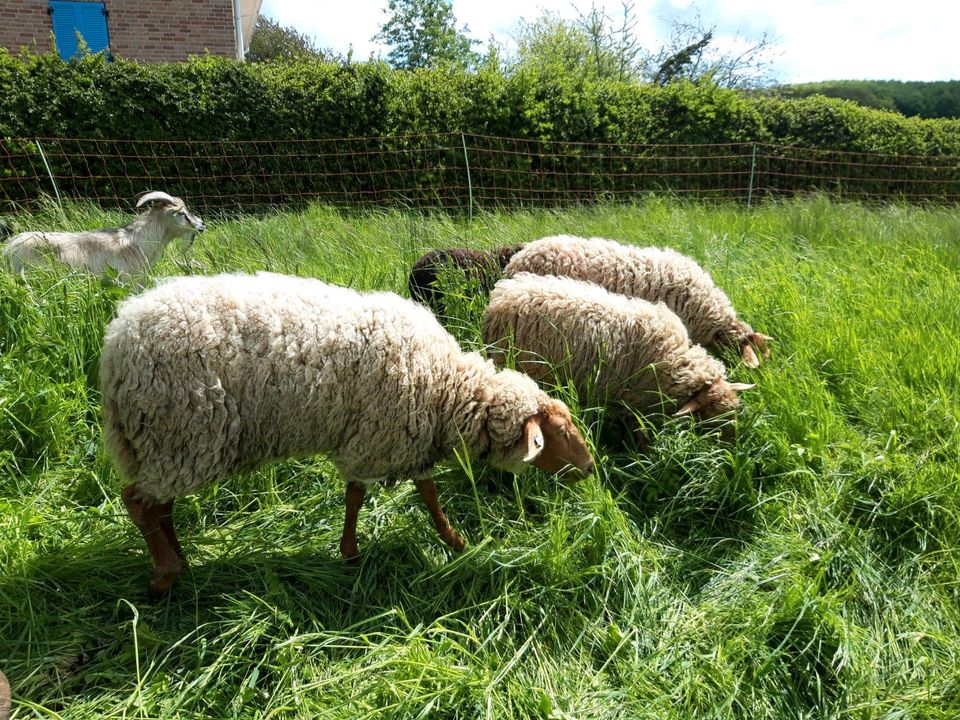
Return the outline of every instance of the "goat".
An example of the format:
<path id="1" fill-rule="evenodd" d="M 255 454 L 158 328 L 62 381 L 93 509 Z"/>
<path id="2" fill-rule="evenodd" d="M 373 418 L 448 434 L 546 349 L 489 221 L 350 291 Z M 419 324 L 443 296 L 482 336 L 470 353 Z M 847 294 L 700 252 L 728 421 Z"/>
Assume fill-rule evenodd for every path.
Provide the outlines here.
<path id="1" fill-rule="evenodd" d="M 20 233 L 5 241 L 1 253 L 18 273 L 29 267 L 52 262 L 56 262 L 103 277 L 115 272 L 120 282 L 144 274 L 156 261 L 167 244 L 178 237 L 185 237 L 191 243 L 194 236 L 206 228 L 201 219 L 189 212 L 183 200 L 158 191 L 150 191 L 139 197 L 136 208 L 147 207 L 145 211 L 125 227 L 73 232 L 54 232 L 32 231 Z"/>

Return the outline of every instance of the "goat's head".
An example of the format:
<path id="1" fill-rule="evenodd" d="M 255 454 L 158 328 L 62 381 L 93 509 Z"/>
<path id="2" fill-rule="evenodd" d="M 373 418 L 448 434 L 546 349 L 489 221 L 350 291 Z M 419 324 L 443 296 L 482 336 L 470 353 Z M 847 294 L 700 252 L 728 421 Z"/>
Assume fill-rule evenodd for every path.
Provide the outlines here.
<path id="1" fill-rule="evenodd" d="M 586 442 L 573 422 L 569 409 L 562 401 L 549 399 L 539 408 L 537 413 L 525 419 L 519 441 L 504 453 L 504 457 L 493 459 L 494 464 L 514 472 L 529 463 L 549 473 L 561 473 L 568 477 L 579 479 L 593 472 L 594 462 Z"/>
<path id="2" fill-rule="evenodd" d="M 155 214 L 170 229 L 173 236 L 185 236 L 190 243 L 196 234 L 205 230 L 205 226 L 201 219 L 189 212 L 183 200 L 159 191 L 150 191 L 139 197 L 136 206 L 140 208 L 146 206 L 149 214 Z"/>

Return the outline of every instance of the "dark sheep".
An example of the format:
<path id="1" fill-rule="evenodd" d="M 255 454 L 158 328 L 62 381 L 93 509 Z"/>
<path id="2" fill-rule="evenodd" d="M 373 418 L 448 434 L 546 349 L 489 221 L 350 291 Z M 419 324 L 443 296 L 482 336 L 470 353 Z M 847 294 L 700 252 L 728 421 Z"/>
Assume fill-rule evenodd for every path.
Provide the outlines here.
<path id="1" fill-rule="evenodd" d="M 446 314 L 443 289 L 438 282 L 445 271 L 454 269 L 462 272 L 465 280 L 477 282 L 487 294 L 502 275 L 503 269 L 514 255 L 523 248 L 522 244 L 501 247 L 492 251 L 482 251 L 465 248 L 452 248 L 432 250 L 419 258 L 413 266 L 409 278 L 409 287 L 410 297 L 428 306 L 438 315 Z"/>

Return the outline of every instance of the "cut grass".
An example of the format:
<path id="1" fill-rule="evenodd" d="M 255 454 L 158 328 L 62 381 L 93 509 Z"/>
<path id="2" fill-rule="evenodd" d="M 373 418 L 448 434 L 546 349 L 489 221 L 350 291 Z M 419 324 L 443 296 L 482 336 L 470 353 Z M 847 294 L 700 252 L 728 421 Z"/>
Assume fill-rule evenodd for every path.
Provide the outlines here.
<path id="1" fill-rule="evenodd" d="M 559 390 L 589 431 L 599 464 L 596 476 L 569 486 L 537 473 L 513 479 L 477 466 L 441 465 L 437 480 L 445 510 L 470 544 L 453 557 L 439 541 L 410 484 L 372 493 L 360 517 L 363 562 L 349 567 L 336 556 L 343 511 L 342 486 L 325 458 L 281 463 L 230 480 L 177 504 L 177 519 L 191 564 L 170 599 L 146 602 L 149 559 L 117 496 L 120 483 L 101 447 L 96 367 L 103 330 L 126 291 L 75 275 L 0 276 L 0 661 L 14 692 L 14 717 L 471 718 L 957 718 L 960 714 L 960 221 L 955 210 L 838 205 L 816 198 L 748 210 L 651 201 L 631 207 L 488 214 L 467 222 L 403 212 L 340 213 L 326 208 L 215 222 L 186 254 L 170 248 L 155 275 L 264 270 L 309 275 L 359 288 L 405 290 L 409 266 L 425 250 L 459 244 L 490 248 L 559 232 L 673 246 L 702 260 L 751 325 L 776 337 L 773 359 L 756 372 L 733 365 L 732 377 L 759 385 L 745 395 L 735 443 L 725 445 L 684 421 L 657 421 L 648 454 L 638 455 L 597 408 L 581 408 L 570 389 Z M 11 218 L 14 227 L 95 227 L 125 220 L 78 204 L 59 214 Z M 456 334 L 467 346 L 479 343 L 477 303 L 460 302 Z"/>

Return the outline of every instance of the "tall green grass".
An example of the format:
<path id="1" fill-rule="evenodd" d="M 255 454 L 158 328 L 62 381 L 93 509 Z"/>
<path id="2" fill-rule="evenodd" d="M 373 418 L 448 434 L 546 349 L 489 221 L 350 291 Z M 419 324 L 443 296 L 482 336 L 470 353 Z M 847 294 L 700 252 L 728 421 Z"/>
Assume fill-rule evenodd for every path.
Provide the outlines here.
<path id="1" fill-rule="evenodd" d="M 169 599 L 147 602 L 148 557 L 118 498 L 119 482 L 100 443 L 96 365 L 104 328 L 126 290 L 89 278 L 43 271 L 27 279 L 0 273 L 0 664 L 14 688 L 14 717 L 106 718 L 203 717 L 272 718 L 958 718 L 960 707 L 960 217 L 954 209 L 866 208 L 815 199 L 744 209 L 649 201 L 636 206 L 484 215 L 471 222 L 400 212 L 340 213 L 327 209 L 216 221 L 190 250 L 168 249 L 158 275 L 264 270 L 315 276 L 331 282 L 405 292 L 407 270 L 422 251 L 452 245 L 492 247 L 561 232 L 675 247 L 702 260 L 753 327 L 776 337 L 771 361 L 754 372 L 731 362 L 731 376 L 759 385 L 745 395 L 734 443 L 724 444 L 685 421 L 656 422 L 646 455 L 601 429 L 606 418 L 563 387 L 557 392 L 575 408 L 597 452 L 598 474 L 573 486 L 536 473 L 512 479 L 479 467 L 447 463 L 437 472 L 442 503 L 469 546 L 454 557 L 439 540 L 409 483 L 372 493 L 361 514 L 362 563 L 349 567 L 336 555 L 343 513 L 342 486 L 324 458 L 272 465 L 180 501 L 176 517 L 191 565 Z M 92 227 L 120 220 L 82 205 L 10 222 L 16 227 Z M 477 308 L 468 302 L 456 332 L 467 345 L 478 343 Z"/>

